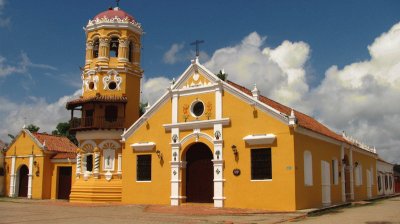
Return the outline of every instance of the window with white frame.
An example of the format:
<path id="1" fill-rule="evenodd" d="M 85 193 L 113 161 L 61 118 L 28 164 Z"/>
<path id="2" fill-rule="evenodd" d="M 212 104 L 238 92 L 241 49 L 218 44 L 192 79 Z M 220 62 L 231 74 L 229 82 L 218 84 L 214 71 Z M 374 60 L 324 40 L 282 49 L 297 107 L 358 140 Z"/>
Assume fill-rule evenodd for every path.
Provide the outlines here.
<path id="1" fill-rule="evenodd" d="M 332 160 L 332 168 L 333 180 L 333 184 L 336 185 L 338 184 L 339 177 L 338 166 L 338 161 L 336 158 Z"/>
<path id="2" fill-rule="evenodd" d="M 312 160 L 312 155 L 310 151 L 304 151 L 304 184 L 307 186 L 312 186 L 313 184 L 313 177 Z"/>
<path id="3" fill-rule="evenodd" d="M 115 154 L 115 150 L 111 149 L 106 149 L 104 150 L 103 151 L 103 170 L 108 171 L 113 171 L 114 169 Z"/>
<path id="4" fill-rule="evenodd" d="M 355 185 L 358 186 L 362 185 L 363 180 L 362 179 L 362 166 L 361 164 L 357 164 L 355 168 L 354 167 L 355 181 Z"/>

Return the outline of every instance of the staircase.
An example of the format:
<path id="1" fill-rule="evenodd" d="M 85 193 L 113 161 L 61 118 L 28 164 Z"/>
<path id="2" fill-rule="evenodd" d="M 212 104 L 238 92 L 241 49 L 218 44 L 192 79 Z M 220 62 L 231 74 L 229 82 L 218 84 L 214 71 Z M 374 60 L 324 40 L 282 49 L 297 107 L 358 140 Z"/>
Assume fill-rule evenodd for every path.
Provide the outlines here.
<path id="1" fill-rule="evenodd" d="M 82 179 L 76 180 L 71 189 L 70 202 L 74 203 L 92 203 L 113 202 L 121 202 L 122 194 L 122 179 L 113 179 L 109 182 L 104 179 L 95 179 L 91 178 L 86 181 Z"/>

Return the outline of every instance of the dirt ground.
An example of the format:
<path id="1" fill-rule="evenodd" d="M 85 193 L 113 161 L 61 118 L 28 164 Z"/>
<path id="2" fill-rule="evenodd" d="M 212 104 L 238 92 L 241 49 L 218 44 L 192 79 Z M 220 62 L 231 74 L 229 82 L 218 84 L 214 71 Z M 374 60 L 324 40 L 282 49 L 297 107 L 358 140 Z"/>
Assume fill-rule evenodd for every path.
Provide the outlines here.
<path id="1" fill-rule="evenodd" d="M 305 212 L 285 213 L 239 209 L 216 209 L 208 205 L 185 205 L 180 207 L 176 207 L 153 205 L 133 205 L 111 204 L 73 204 L 63 201 L 14 199 L 6 198 L 0 198 L 0 223 L 80 223 L 84 224 L 97 223 L 95 224 L 110 223 L 182 223 L 361 223 L 378 224 L 400 223 L 400 197 L 378 201 L 365 205 L 333 210 L 313 217 L 305 217 Z"/>

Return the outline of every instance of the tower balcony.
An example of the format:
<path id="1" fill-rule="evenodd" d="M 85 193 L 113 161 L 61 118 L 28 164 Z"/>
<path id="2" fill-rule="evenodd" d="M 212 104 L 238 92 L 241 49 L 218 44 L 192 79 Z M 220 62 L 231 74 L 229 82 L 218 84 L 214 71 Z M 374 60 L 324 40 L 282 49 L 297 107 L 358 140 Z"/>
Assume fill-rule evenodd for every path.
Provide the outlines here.
<path id="1" fill-rule="evenodd" d="M 98 116 L 96 117 L 89 117 L 75 118 L 71 119 L 70 124 L 70 130 L 74 132 L 79 131 L 87 130 L 100 129 L 122 129 L 124 128 L 124 124 L 125 118 L 123 117 L 109 118 L 102 116 Z"/>

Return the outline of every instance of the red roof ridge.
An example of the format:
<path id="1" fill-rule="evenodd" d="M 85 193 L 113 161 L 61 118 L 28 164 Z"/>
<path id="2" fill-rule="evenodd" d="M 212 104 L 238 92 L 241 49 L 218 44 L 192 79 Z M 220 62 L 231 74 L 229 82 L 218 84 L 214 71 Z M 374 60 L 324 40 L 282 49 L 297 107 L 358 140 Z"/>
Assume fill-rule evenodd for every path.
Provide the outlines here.
<path id="1" fill-rule="evenodd" d="M 288 116 L 290 115 L 292 109 L 293 109 L 296 118 L 299 125 L 304 128 L 310 130 L 339 141 L 349 143 L 349 142 L 344 139 L 341 135 L 333 131 L 329 128 L 314 118 L 306 114 L 296 110 L 280 103 L 264 96 L 261 94 L 259 100 L 269 106 Z M 252 92 L 245 87 L 231 81 L 227 80 L 226 82 L 230 85 L 236 88 L 246 94 L 252 96 Z"/>

